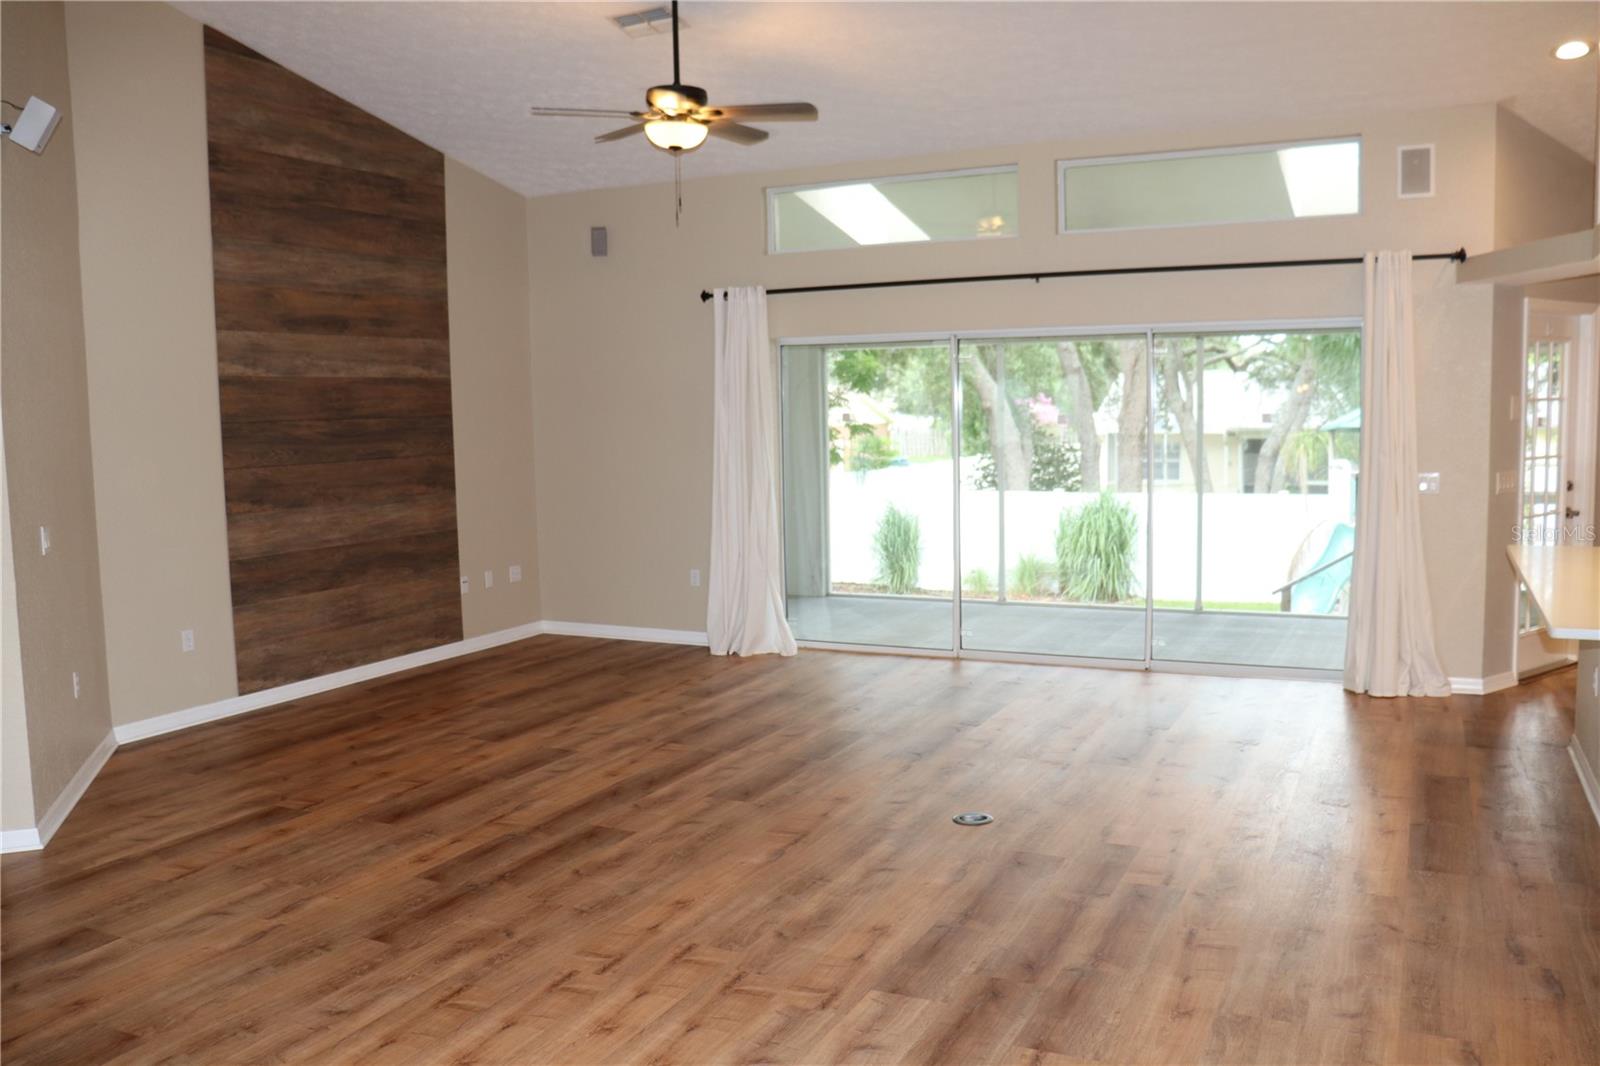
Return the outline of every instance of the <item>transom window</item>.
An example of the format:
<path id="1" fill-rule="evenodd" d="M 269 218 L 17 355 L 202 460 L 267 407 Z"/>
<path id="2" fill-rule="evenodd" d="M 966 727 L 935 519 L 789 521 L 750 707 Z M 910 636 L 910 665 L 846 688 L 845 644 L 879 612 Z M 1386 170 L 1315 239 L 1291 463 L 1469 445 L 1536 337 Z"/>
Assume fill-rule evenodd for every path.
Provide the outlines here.
<path id="1" fill-rule="evenodd" d="M 1018 224 L 1017 167 L 1005 166 L 952 172 L 839 182 L 768 189 L 769 252 L 780 253 L 841 249 L 884 244 L 990 239 L 1016 236 Z"/>
<path id="2" fill-rule="evenodd" d="M 1348 139 L 1062 161 L 1057 165 L 1061 233 L 1138 228 L 1190 226 L 1357 214 L 1360 210 L 1360 139 Z"/>

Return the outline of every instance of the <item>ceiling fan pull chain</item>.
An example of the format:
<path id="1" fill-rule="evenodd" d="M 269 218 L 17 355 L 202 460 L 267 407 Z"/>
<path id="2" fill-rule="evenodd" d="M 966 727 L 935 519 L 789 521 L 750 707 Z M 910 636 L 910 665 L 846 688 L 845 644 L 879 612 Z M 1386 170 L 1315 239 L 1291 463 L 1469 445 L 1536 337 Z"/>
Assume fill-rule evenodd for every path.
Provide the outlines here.
<path id="1" fill-rule="evenodd" d="M 683 203 L 682 192 L 682 153 L 674 153 L 675 181 L 674 185 L 675 201 L 675 227 L 681 228 L 681 219 Z"/>

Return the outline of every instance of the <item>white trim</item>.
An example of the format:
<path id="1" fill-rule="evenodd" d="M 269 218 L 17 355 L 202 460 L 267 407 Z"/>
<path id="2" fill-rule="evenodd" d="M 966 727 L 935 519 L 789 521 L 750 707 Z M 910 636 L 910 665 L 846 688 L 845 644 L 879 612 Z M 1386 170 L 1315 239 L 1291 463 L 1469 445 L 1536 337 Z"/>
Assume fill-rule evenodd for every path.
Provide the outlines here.
<path id="1" fill-rule="evenodd" d="M 84 761 L 33 828 L 0 832 L 0 853 L 39 850 L 45 846 L 60 828 L 117 747 L 117 741 L 114 732 L 108 732 Z"/>
<path id="2" fill-rule="evenodd" d="M 1569 741 L 1568 750 L 1591 810 L 1598 822 L 1600 822 L 1600 779 L 1589 763 L 1575 736 Z"/>
<path id="3" fill-rule="evenodd" d="M 1483 677 L 1447 677 L 1453 695 L 1486 695 L 1516 686 L 1519 682 L 1515 671 L 1506 671 Z"/>
<path id="4" fill-rule="evenodd" d="M 1027 340 L 1051 340 L 1059 338 L 1142 338 L 1147 335 L 1191 337 L 1197 334 L 1220 335 L 1347 330 L 1361 329 L 1364 323 L 1361 317 L 1332 316 L 1316 318 L 1286 318 L 1246 320 L 1172 321 L 1135 325 L 1124 324 L 948 330 L 932 335 L 920 333 L 863 333 L 802 337 L 781 337 L 775 342 L 781 347 L 826 347 L 894 344 L 898 345 L 939 347 L 953 337 L 956 341 Z"/>
<path id="5" fill-rule="evenodd" d="M 41 850 L 42 846 L 37 828 L 20 829 L 0 831 L 0 854 Z"/>
<path id="6" fill-rule="evenodd" d="M 673 644 L 709 646 L 707 632 L 575 622 L 547 621 L 542 623 L 542 632 L 555 635 Z"/>
<path id="7" fill-rule="evenodd" d="M 119 725 L 114 729 L 117 743 L 128 743 L 227 718 L 399 672 L 462 656 L 549 632 L 541 621 L 518 626 L 329 674 Z"/>

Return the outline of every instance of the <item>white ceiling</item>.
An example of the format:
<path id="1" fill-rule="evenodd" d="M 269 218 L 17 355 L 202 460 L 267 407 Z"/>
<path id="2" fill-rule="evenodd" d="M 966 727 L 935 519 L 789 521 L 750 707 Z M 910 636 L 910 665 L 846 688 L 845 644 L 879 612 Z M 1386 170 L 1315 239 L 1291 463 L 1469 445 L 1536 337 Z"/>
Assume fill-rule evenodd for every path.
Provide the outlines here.
<path id="1" fill-rule="evenodd" d="M 1498 101 L 1592 160 L 1595 153 L 1596 58 L 1560 64 L 1549 53 L 1564 38 L 1596 36 L 1600 3 L 1191 3 L 991 2 L 972 3 L 683 3 L 683 80 L 709 89 L 713 103 L 810 100 L 822 111 L 820 123 L 772 125 L 773 140 L 751 149 L 712 140 L 688 162 L 697 176 L 756 171 L 1087 136 Z M 529 117 L 527 105 L 636 108 L 647 86 L 672 80 L 668 37 L 628 38 L 610 22 L 613 16 L 654 6 L 651 0 L 623 3 L 181 2 L 175 5 L 470 166 L 527 195 L 667 180 L 670 164 L 639 140 L 595 146 L 590 139 L 618 122 Z"/>

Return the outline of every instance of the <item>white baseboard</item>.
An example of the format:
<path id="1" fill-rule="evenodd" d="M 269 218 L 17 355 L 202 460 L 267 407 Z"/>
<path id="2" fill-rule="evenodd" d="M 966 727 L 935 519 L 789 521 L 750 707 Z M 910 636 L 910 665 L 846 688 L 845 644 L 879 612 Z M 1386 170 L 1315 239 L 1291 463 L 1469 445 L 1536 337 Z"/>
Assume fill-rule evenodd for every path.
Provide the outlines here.
<path id="1" fill-rule="evenodd" d="M 1600 779 L 1597 775 L 1595 769 L 1591 767 L 1575 736 L 1569 742 L 1568 749 L 1591 810 L 1598 822 L 1600 822 Z"/>
<path id="2" fill-rule="evenodd" d="M 0 853 L 43 849 L 59 829 L 117 747 L 115 732 L 108 732 L 81 765 L 38 822 L 35 828 L 23 830 L 9 830 L 0 835 Z"/>
<path id="3" fill-rule="evenodd" d="M 0 854 L 40 850 L 43 846 L 36 828 L 21 829 L 0 831 Z"/>
<path id="4" fill-rule="evenodd" d="M 1466 695 L 1486 695 L 1516 686 L 1518 682 L 1516 674 L 1510 670 L 1485 677 L 1451 677 L 1447 679 L 1453 694 Z"/>
<path id="5" fill-rule="evenodd" d="M 574 622 L 544 621 L 542 631 L 549 634 L 620 640 L 704 646 L 708 645 L 708 637 L 705 632 L 643 627 L 636 627 Z"/>
<path id="6" fill-rule="evenodd" d="M 128 743 L 231 717 L 391 674 L 466 655 L 538 635 L 547 631 L 541 621 L 518 626 L 330 674 L 119 725 L 114 729 L 117 743 Z"/>

